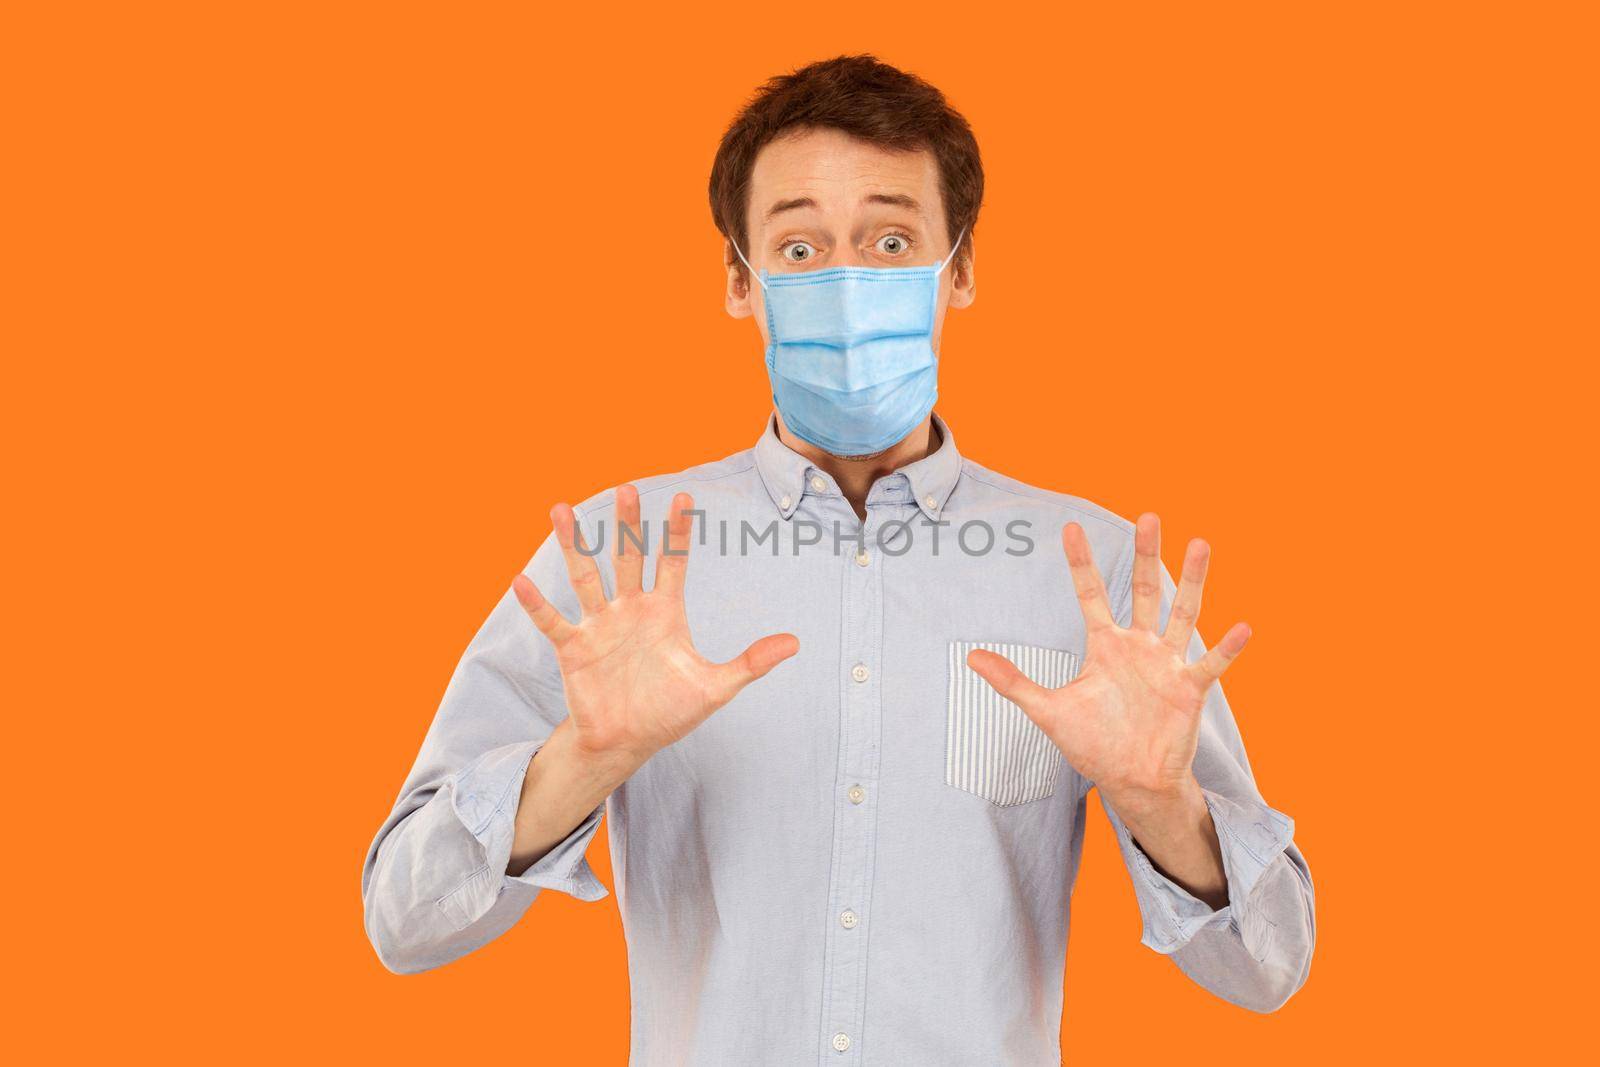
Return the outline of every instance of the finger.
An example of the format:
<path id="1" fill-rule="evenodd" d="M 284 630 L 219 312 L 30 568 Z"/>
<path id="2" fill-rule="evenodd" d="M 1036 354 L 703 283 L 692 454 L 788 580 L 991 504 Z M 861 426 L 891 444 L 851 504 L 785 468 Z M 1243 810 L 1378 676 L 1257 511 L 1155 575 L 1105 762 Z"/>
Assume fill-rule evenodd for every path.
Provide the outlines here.
<path id="1" fill-rule="evenodd" d="M 1007 658 L 991 651 L 976 648 L 968 654 L 967 665 L 1002 696 L 1028 711 L 1039 706 L 1050 691 L 1031 680 Z"/>
<path id="2" fill-rule="evenodd" d="M 593 558 L 577 550 L 577 539 L 582 533 L 577 527 L 575 513 L 569 505 L 562 503 L 552 509 L 551 516 L 557 537 L 565 558 L 570 583 L 586 616 L 604 609 L 606 600 L 597 566 Z"/>
<path id="3" fill-rule="evenodd" d="M 1190 665 L 1188 669 L 1200 677 L 1208 684 L 1218 679 L 1244 648 L 1251 634 L 1250 626 L 1241 622 L 1233 626 L 1216 645 L 1209 649 L 1201 659 Z"/>
<path id="4" fill-rule="evenodd" d="M 673 497 L 667 523 L 662 550 L 657 557 L 655 590 L 673 596 L 681 596 L 687 567 L 692 517 L 686 512 L 694 506 L 690 494 L 680 492 Z"/>
<path id="5" fill-rule="evenodd" d="M 764 637 L 751 644 L 739 657 L 721 664 L 714 665 L 715 687 L 719 706 L 726 703 L 747 685 L 765 675 L 778 664 L 797 653 L 799 648 L 798 638 L 792 634 L 784 633 Z"/>
<path id="6" fill-rule="evenodd" d="M 617 539 L 617 554 L 614 564 L 616 585 L 615 594 L 620 598 L 641 593 L 644 556 L 642 545 L 647 541 L 640 524 L 640 506 L 637 488 L 631 484 L 623 484 L 616 489 Z"/>
<path id="7" fill-rule="evenodd" d="M 1189 541 L 1180 580 L 1176 590 L 1163 638 L 1166 644 L 1181 655 L 1185 652 L 1200 612 L 1203 586 L 1209 561 L 1210 547 L 1205 541 L 1197 538 Z"/>
<path id="8" fill-rule="evenodd" d="M 524 574 L 519 574 L 513 579 L 512 588 L 519 603 L 538 629 L 554 644 L 559 645 L 571 637 L 577 630 L 555 607 L 546 600 L 533 582 Z"/>
<path id="9" fill-rule="evenodd" d="M 1146 513 L 1139 516 L 1135 533 L 1135 556 L 1132 577 L 1132 609 L 1131 628 L 1155 632 L 1159 622 L 1161 585 L 1160 570 L 1160 527 L 1158 515 Z"/>
<path id="10" fill-rule="evenodd" d="M 1063 543 L 1087 631 L 1093 631 L 1115 625 L 1108 603 L 1108 599 L 1102 578 L 1094 562 L 1091 549 L 1082 527 L 1074 521 L 1063 527 Z"/>

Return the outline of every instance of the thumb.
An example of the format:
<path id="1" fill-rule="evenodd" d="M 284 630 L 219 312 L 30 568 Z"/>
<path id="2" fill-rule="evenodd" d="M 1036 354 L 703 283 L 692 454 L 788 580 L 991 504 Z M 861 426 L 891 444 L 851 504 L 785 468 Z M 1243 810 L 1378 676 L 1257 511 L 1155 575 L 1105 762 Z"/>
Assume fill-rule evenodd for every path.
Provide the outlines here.
<path id="1" fill-rule="evenodd" d="M 764 637 L 754 642 L 739 656 L 734 659 L 715 666 L 720 703 L 726 703 L 748 684 L 762 677 L 778 664 L 799 651 L 799 640 L 792 634 L 784 633 Z"/>
<path id="2" fill-rule="evenodd" d="M 975 649 L 968 653 L 967 665 L 1001 695 L 1019 706 L 1032 717 L 1030 707 L 1035 705 L 1048 691 L 1030 679 L 1007 658 L 991 651 L 980 649 Z"/>

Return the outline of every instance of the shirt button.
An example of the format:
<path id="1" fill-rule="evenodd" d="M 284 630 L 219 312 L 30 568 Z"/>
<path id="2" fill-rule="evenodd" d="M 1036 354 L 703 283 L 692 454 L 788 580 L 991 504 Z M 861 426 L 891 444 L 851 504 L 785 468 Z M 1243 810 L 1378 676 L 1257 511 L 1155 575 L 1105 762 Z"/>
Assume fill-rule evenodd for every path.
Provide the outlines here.
<path id="1" fill-rule="evenodd" d="M 865 791 L 860 785 L 855 785 L 850 787 L 847 793 L 848 798 L 852 804 L 858 804 L 862 803 L 865 797 Z"/>
<path id="2" fill-rule="evenodd" d="M 870 563 L 870 555 L 864 550 L 858 553 L 855 557 L 855 561 L 858 566 L 865 567 Z"/>
<path id="3" fill-rule="evenodd" d="M 840 918 L 841 925 L 847 929 L 852 929 L 856 927 L 858 923 L 858 917 L 853 911 L 848 909 L 841 913 Z"/>
<path id="4" fill-rule="evenodd" d="M 832 1045 L 835 1050 L 842 1053 L 848 1050 L 852 1041 L 849 1036 L 842 1032 L 834 1034 L 832 1041 Z"/>
<path id="5" fill-rule="evenodd" d="M 854 680 L 859 683 L 864 682 L 868 679 L 870 673 L 865 664 L 857 663 L 851 670 L 851 675 Z"/>
<path id="6" fill-rule="evenodd" d="M 937 501 L 935 497 L 930 495 L 931 496 L 926 497 L 924 503 L 929 510 L 937 510 Z"/>
<path id="7" fill-rule="evenodd" d="M 790 508 L 792 501 L 790 495 L 784 495 L 780 501 L 780 508 L 785 511 Z"/>
<path id="8" fill-rule="evenodd" d="M 818 493 L 823 492 L 826 488 L 826 482 L 819 476 L 813 476 L 810 482 L 810 486 L 813 491 Z"/>

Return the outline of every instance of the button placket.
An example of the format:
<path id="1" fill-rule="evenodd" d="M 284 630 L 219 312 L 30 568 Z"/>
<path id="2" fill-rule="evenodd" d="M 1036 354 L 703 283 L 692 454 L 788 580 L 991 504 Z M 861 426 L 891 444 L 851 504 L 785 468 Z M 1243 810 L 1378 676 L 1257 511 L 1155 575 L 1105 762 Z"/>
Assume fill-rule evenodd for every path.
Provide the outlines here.
<path id="1" fill-rule="evenodd" d="M 823 1063 L 840 1063 L 846 1051 L 860 1056 L 864 1019 L 867 932 L 862 917 L 869 912 L 875 856 L 877 804 L 867 802 L 872 798 L 879 766 L 882 701 L 879 661 L 882 644 L 882 567 L 867 567 L 852 556 L 841 559 L 841 651 L 843 660 L 840 683 L 841 708 L 834 839 L 834 861 L 829 889 L 830 908 L 824 958 L 823 1035 Z M 877 525 L 871 504 L 862 528 L 863 545 L 871 543 Z"/>

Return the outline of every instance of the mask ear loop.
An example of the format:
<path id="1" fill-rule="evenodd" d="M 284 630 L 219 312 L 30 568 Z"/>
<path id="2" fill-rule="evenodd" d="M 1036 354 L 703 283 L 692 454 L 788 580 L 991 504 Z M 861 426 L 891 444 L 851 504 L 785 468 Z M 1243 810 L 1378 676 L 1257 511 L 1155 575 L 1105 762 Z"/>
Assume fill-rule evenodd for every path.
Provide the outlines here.
<path id="1" fill-rule="evenodd" d="M 943 262 L 935 273 L 936 278 L 955 257 L 965 233 L 965 227 L 963 227 L 952 246 L 952 250 L 950 254 Z"/>
<path id="2" fill-rule="evenodd" d="M 751 273 L 760 283 L 764 290 L 768 288 L 766 281 L 760 272 L 757 272 L 744 256 L 737 243 L 730 236 L 729 240 L 733 245 L 740 259 Z"/>

